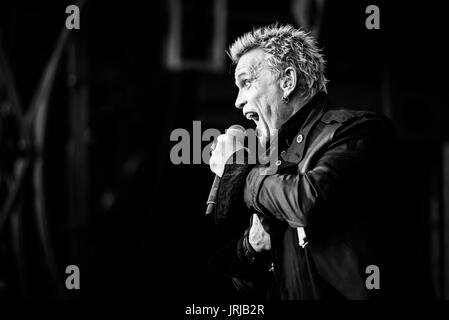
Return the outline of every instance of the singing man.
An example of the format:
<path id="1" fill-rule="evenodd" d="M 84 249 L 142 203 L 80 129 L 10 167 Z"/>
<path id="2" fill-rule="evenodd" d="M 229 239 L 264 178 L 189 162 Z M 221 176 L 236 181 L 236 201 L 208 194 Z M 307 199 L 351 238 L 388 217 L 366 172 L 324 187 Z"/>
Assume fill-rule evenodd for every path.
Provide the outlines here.
<path id="1" fill-rule="evenodd" d="M 235 106 L 246 118 L 254 121 L 260 145 L 275 144 L 275 164 L 232 164 L 232 153 L 222 151 L 244 149 L 231 134 L 220 135 L 210 158 L 210 169 L 221 178 L 214 215 L 218 226 L 229 236 L 228 244 L 211 258 L 211 264 L 216 271 L 230 277 L 238 290 L 244 294 L 265 299 L 293 300 L 312 299 L 370 299 L 395 297 L 395 288 L 401 285 L 392 262 L 394 243 L 391 239 L 391 199 L 394 195 L 391 187 L 394 174 L 391 159 L 395 141 L 393 123 L 385 117 L 372 112 L 346 109 L 332 104 L 327 95 L 324 56 L 314 39 L 304 31 L 288 25 L 274 25 L 256 29 L 241 36 L 230 47 L 229 54 L 235 67 L 235 83 L 238 89 Z M 269 165 L 275 170 L 266 170 Z"/>

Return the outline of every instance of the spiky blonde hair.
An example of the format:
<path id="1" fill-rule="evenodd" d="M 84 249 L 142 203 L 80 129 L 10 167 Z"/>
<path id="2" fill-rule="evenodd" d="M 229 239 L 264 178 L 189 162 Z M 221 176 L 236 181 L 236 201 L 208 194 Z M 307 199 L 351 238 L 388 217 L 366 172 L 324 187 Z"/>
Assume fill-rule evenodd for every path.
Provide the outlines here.
<path id="1" fill-rule="evenodd" d="M 297 72 L 299 79 L 299 83 L 303 88 L 302 96 L 307 99 L 313 97 L 317 92 L 322 91 L 326 92 L 326 85 L 328 81 L 324 75 L 325 65 L 326 62 L 323 55 L 317 45 L 315 40 L 307 33 L 301 29 L 297 29 L 290 25 L 280 25 L 277 23 L 272 25 L 255 29 L 238 38 L 229 48 L 229 55 L 235 65 L 243 55 L 251 50 L 259 48 L 263 50 L 268 56 L 266 62 L 268 66 L 278 77 L 282 77 L 286 68 L 293 67 Z"/>

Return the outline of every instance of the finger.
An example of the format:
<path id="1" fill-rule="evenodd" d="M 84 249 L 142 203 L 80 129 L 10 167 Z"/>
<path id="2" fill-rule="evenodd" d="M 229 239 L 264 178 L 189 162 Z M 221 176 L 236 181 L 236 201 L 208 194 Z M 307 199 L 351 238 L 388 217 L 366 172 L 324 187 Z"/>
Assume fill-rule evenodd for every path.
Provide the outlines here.
<path id="1" fill-rule="evenodd" d="M 253 214 L 253 225 L 259 225 L 261 224 L 259 218 L 257 214 Z"/>
<path id="2" fill-rule="evenodd" d="M 270 226 L 269 219 L 267 217 L 261 216 L 262 217 L 257 216 L 259 221 L 259 225 L 262 227 L 265 232 L 269 234 L 270 232 Z"/>
<path id="3" fill-rule="evenodd" d="M 221 143 L 229 139 L 229 137 L 225 134 L 221 134 L 223 135 L 219 135 L 217 138 L 217 142 Z"/>
<path id="4" fill-rule="evenodd" d="M 215 150 L 213 149 L 215 149 L 217 145 L 217 141 L 214 141 L 210 147 L 210 150 L 213 151 Z"/>

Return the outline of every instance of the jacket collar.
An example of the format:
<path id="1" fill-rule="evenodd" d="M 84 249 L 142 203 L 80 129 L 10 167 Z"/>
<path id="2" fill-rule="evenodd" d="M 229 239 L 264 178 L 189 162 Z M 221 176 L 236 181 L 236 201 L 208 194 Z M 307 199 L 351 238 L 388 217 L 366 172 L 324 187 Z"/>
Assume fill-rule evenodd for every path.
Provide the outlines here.
<path id="1" fill-rule="evenodd" d="M 291 117 L 283 124 L 279 131 L 278 140 L 280 151 L 290 146 L 293 139 L 297 136 L 300 130 L 302 135 L 306 135 L 315 122 L 320 119 L 324 112 L 328 103 L 328 95 L 324 92 L 318 92 L 309 102 L 300 109 Z"/>

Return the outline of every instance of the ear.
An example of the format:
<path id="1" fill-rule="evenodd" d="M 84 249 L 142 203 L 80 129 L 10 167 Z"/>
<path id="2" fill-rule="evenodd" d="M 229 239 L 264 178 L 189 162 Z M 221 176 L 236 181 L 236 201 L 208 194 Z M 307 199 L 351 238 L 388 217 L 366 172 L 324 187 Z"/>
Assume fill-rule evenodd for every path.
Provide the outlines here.
<path id="1" fill-rule="evenodd" d="M 283 96 L 285 97 L 289 97 L 296 87 L 297 83 L 297 75 L 296 71 L 293 67 L 289 67 L 284 70 L 284 74 L 280 81 L 280 86 L 283 92 Z"/>

